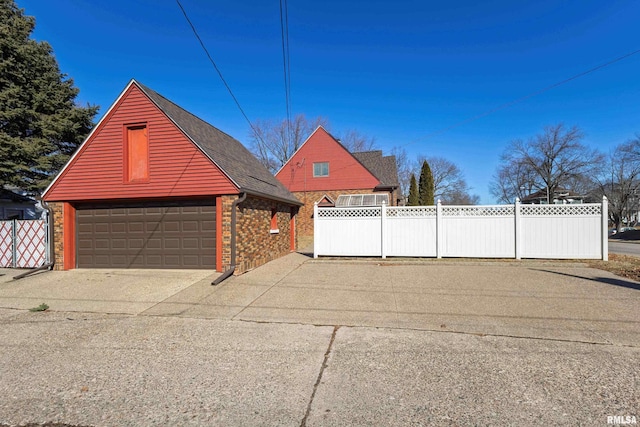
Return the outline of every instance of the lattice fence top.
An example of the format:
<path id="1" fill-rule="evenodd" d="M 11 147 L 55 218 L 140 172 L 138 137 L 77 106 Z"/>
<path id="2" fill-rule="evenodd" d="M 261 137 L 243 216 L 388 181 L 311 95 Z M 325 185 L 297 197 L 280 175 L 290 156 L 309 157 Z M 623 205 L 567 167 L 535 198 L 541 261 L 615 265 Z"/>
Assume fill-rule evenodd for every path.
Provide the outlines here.
<path id="1" fill-rule="evenodd" d="M 578 204 L 556 205 L 549 205 L 528 204 L 519 206 L 521 215 L 534 216 L 601 216 L 602 208 L 601 204 Z"/>
<path id="2" fill-rule="evenodd" d="M 442 215 L 452 217 L 487 217 L 510 216 L 514 215 L 515 211 L 515 207 L 512 205 L 498 205 L 494 206 L 442 206 Z"/>
<path id="3" fill-rule="evenodd" d="M 372 207 L 368 208 L 318 208 L 318 218 L 372 218 L 381 217 L 381 208 L 377 207 Z"/>
<path id="4" fill-rule="evenodd" d="M 434 206 L 407 206 L 405 207 L 389 207 L 386 211 L 387 217 L 402 218 L 431 217 L 435 217 L 438 209 Z"/>

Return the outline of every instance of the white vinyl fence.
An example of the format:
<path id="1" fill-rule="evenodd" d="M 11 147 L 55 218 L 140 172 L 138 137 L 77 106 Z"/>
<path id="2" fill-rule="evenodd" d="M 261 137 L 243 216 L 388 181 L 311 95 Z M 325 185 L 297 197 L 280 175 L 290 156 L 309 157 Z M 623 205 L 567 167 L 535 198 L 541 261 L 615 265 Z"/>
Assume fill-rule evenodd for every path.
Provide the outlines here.
<path id="1" fill-rule="evenodd" d="M 593 259 L 608 260 L 608 207 L 606 197 L 602 203 L 591 204 L 543 205 L 524 205 L 517 202 L 513 205 L 469 206 L 444 206 L 439 203 L 435 206 L 394 207 L 322 208 L 314 206 L 314 256 L 438 257 L 503 258 Z"/>
<path id="2" fill-rule="evenodd" d="M 39 267 L 48 262 L 47 220 L 4 220 L 0 222 L 0 268 L 32 268 Z"/>

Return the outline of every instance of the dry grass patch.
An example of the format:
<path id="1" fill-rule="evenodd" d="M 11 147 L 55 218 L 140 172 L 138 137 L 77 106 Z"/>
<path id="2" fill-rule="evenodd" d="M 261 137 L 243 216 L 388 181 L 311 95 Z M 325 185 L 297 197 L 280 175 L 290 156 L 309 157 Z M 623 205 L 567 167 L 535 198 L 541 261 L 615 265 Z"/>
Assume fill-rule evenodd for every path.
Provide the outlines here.
<path id="1" fill-rule="evenodd" d="M 607 271 L 620 276 L 640 282 L 640 258 L 632 256 L 613 254 L 609 254 L 609 261 L 589 261 L 589 266 L 595 268 Z"/>

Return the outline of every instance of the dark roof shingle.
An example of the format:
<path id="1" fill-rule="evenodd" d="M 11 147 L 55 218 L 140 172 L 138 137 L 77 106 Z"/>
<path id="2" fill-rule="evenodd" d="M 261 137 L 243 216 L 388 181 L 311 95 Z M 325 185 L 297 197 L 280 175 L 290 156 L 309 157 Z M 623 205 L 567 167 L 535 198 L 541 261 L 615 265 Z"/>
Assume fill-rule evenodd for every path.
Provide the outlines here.
<path id="1" fill-rule="evenodd" d="M 381 183 L 379 187 L 399 187 L 396 161 L 395 156 L 383 156 L 381 150 L 372 150 L 374 151 L 356 152 L 351 154 L 370 171 Z"/>
<path id="2" fill-rule="evenodd" d="M 252 153 L 237 140 L 177 105 L 151 89 L 139 83 L 135 82 L 142 91 L 200 148 L 240 189 L 254 195 L 276 199 L 297 205 L 302 205 L 255 157 Z"/>

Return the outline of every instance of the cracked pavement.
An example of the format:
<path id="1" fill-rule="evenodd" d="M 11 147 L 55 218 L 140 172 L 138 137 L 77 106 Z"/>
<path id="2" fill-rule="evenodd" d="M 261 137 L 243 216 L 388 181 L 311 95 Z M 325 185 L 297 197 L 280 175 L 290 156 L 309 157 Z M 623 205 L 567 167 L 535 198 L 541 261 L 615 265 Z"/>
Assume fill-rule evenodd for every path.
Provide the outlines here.
<path id="1" fill-rule="evenodd" d="M 136 296 L 134 288 L 115 287 L 121 296 L 110 298 L 103 288 L 89 303 L 90 288 L 79 289 L 80 298 L 74 299 L 69 283 L 60 286 L 60 300 L 67 301 L 56 309 L 57 299 L 39 300 L 56 289 L 55 280 L 68 280 L 71 275 L 57 275 L 0 283 L 0 362 L 3 369 L 0 384 L 0 424 L 12 426 L 51 423 L 76 426 L 251 425 L 329 426 L 336 425 L 607 425 L 607 416 L 640 416 L 640 338 L 640 285 L 576 263 L 424 262 L 311 260 L 299 254 L 292 254 L 213 288 L 208 277 L 193 276 L 191 284 L 168 281 L 169 291 L 157 286 L 155 301 Z M 46 302 L 53 308 L 40 314 L 24 311 L 24 303 Z M 137 305 L 122 304 L 122 293 L 127 294 Z M 85 282 L 108 286 L 108 281 L 94 279 Z M 14 299 L 20 292 L 29 294 L 27 301 Z M 45 293 L 39 293 L 40 282 L 49 284 Z M 75 275 L 76 287 L 88 286 Z"/>

